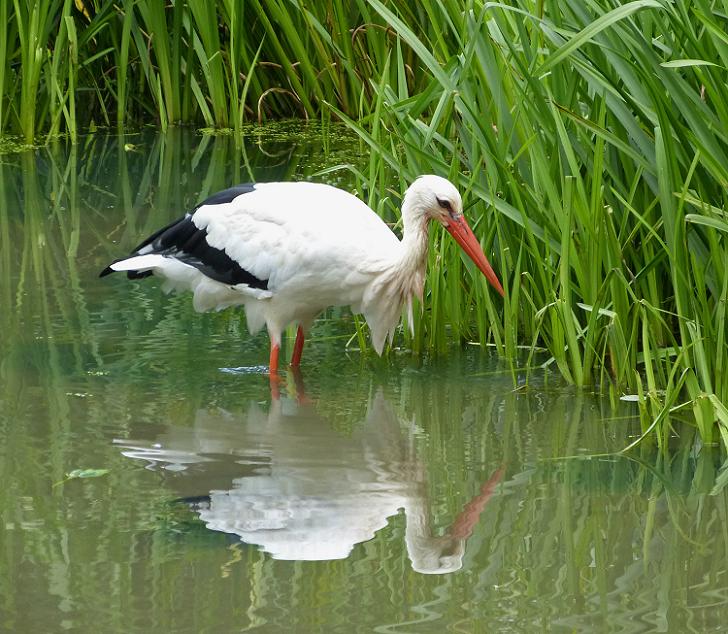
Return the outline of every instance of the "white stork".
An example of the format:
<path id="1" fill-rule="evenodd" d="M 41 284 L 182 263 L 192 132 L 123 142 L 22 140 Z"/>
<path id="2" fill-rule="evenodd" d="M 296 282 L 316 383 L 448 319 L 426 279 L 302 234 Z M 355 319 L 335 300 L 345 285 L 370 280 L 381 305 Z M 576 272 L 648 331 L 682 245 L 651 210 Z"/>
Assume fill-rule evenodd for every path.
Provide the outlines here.
<path id="1" fill-rule="evenodd" d="M 164 279 L 164 290 L 192 290 L 194 308 L 200 312 L 243 304 L 251 334 L 266 325 L 270 338 L 270 375 L 276 376 L 282 332 L 290 323 L 298 326 L 291 365 L 299 366 L 306 332 L 319 312 L 332 305 L 350 305 L 353 311 L 363 313 L 370 328 L 373 347 L 381 355 L 385 341 L 392 338 L 405 304 L 412 324 L 412 297 L 422 298 L 428 245 L 428 228 L 432 219 L 442 224 L 502 296 L 504 290 L 463 215 L 462 199 L 454 185 L 442 177 L 430 175 L 420 176 L 406 191 L 402 207 L 403 235 L 401 242 L 374 211 L 352 194 L 329 185 L 306 182 L 286 182 L 239 185 L 213 195 L 182 218 L 156 232 L 137 247 L 128 257 L 117 260 L 101 272 L 101 277 L 116 271 L 127 271 L 130 280 L 155 274 Z"/>

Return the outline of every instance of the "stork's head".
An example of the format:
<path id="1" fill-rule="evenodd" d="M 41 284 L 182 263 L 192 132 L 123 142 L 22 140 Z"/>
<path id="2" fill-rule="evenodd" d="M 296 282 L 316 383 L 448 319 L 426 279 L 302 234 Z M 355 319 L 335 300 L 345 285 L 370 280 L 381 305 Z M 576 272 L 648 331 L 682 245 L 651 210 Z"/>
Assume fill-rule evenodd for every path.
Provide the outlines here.
<path id="1" fill-rule="evenodd" d="M 463 214 L 463 205 L 461 196 L 453 184 L 447 179 L 434 175 L 423 175 L 416 179 L 406 192 L 403 207 L 415 215 L 428 220 L 435 220 L 443 225 L 483 273 L 494 288 L 503 296 L 504 292 L 500 283 Z"/>
<path id="2" fill-rule="evenodd" d="M 405 195 L 405 205 L 423 214 L 426 218 L 436 220 L 447 227 L 449 219 L 452 215 L 461 215 L 463 210 L 462 199 L 457 189 L 449 180 L 435 175 L 424 175 L 416 179 L 408 189 Z"/>

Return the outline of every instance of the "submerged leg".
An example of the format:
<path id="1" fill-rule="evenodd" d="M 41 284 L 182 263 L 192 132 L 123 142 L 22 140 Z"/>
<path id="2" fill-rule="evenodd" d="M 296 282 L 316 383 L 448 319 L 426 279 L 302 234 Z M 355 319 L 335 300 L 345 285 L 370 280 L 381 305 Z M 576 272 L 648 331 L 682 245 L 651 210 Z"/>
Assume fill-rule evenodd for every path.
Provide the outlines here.
<path id="1" fill-rule="evenodd" d="M 301 357 L 304 344 L 304 332 L 302 326 L 299 325 L 297 331 L 293 352 L 291 360 L 291 366 L 298 367 L 300 364 Z"/>
<path id="2" fill-rule="evenodd" d="M 295 390 L 295 396 L 298 404 L 301 405 L 311 404 L 312 401 L 306 397 L 303 379 L 300 368 L 292 365 L 289 371 L 293 379 Z"/>
<path id="3" fill-rule="evenodd" d="M 278 344 L 271 344 L 269 367 L 269 381 L 272 399 L 277 401 L 280 397 L 280 383 L 281 379 L 278 373 L 278 363 L 280 347 Z"/>

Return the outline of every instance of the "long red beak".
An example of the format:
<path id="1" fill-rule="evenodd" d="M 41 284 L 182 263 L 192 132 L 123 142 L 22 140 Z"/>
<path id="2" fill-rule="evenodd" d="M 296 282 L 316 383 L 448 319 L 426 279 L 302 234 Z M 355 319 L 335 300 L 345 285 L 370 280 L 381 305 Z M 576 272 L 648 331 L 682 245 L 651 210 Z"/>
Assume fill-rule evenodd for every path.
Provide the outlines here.
<path id="1" fill-rule="evenodd" d="M 462 214 L 455 218 L 450 218 L 448 224 L 445 228 L 453 237 L 486 277 L 489 282 L 498 292 L 502 296 L 504 296 L 504 291 L 501 284 L 486 257 L 477 239 Z"/>

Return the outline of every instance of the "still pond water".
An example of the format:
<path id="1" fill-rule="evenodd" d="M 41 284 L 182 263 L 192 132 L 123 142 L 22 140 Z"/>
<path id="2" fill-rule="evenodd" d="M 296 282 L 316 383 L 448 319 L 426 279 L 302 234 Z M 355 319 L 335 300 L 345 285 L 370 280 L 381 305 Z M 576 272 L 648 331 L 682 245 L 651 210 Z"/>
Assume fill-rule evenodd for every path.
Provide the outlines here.
<path id="1" fill-rule="evenodd" d="M 667 459 L 646 448 L 628 457 L 593 455 L 621 449 L 640 430 L 632 403 L 613 410 L 605 399 L 563 386 L 555 375 L 538 375 L 516 391 L 508 369 L 480 347 L 453 348 L 446 357 L 424 361 L 400 351 L 381 361 L 356 351 L 353 319 L 344 311 L 331 312 L 315 324 L 300 376 L 291 376 L 277 399 L 259 368 L 267 362 L 267 338 L 248 336 L 238 312 L 194 315 L 189 296 L 164 296 L 155 281 L 96 277 L 107 263 L 213 191 L 240 181 L 300 178 L 351 159 L 351 140 L 298 133 L 291 138 L 252 135 L 241 150 L 230 140 L 179 132 L 165 136 L 91 137 L 77 147 L 0 156 L 0 632 L 339 632 L 724 631 L 728 622 L 728 504 L 717 456 L 677 446 Z M 66 479 L 76 469 L 97 469 L 95 477 Z M 322 176 L 329 182 L 348 184 L 347 171 Z"/>

